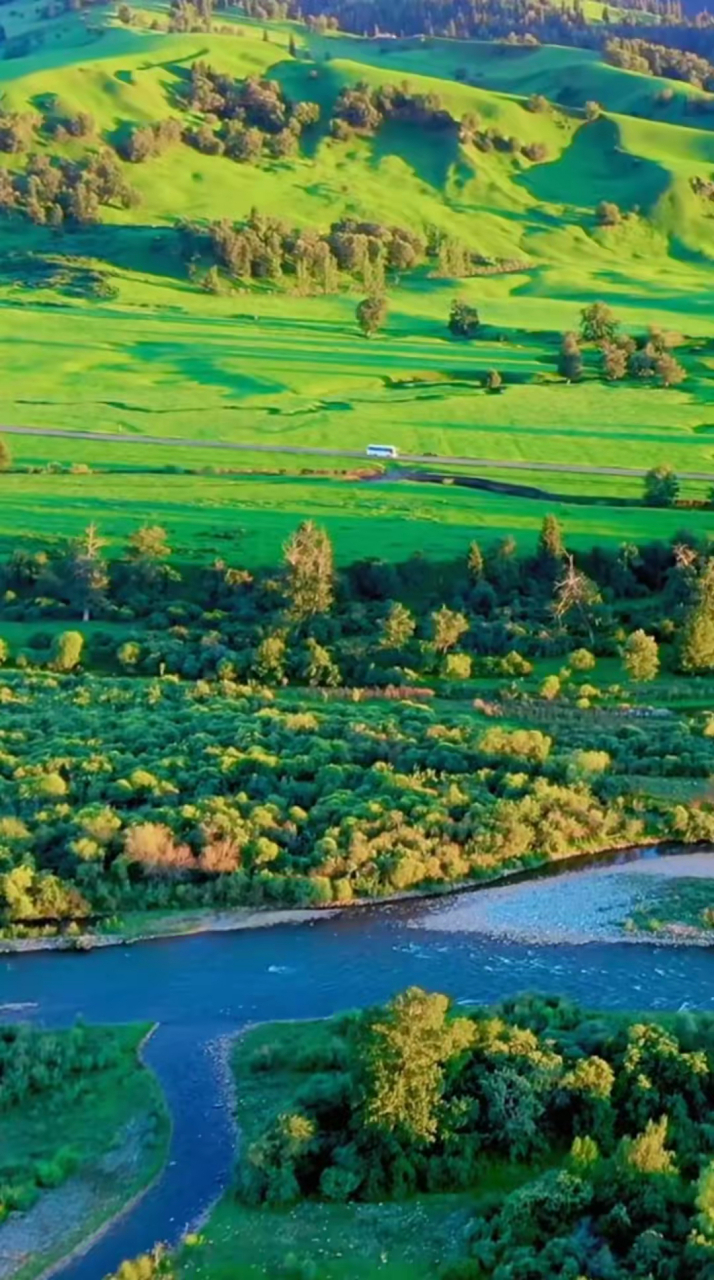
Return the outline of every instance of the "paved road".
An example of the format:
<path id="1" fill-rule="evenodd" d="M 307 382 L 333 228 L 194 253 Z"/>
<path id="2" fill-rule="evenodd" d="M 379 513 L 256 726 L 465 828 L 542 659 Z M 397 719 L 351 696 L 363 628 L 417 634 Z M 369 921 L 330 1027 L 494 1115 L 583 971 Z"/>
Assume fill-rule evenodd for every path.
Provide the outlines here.
<path id="1" fill-rule="evenodd" d="M 276 444 L 244 443 L 165 436 L 133 435 L 39 427 L 11 426 L 0 425 L 0 433 L 8 435 L 47 437 L 89 441 L 119 446 L 152 445 L 174 448 L 188 448 L 312 457 L 345 458 L 367 461 L 366 450 L 356 450 Z M 404 462 L 455 467 L 622 477 L 627 478 L 643 478 L 649 469 L 567 463 L 536 462 L 525 460 L 502 460 L 471 456 L 458 456 L 400 453 L 397 461 Z M 678 479 L 714 482 L 714 472 L 694 471 L 678 471 Z"/>

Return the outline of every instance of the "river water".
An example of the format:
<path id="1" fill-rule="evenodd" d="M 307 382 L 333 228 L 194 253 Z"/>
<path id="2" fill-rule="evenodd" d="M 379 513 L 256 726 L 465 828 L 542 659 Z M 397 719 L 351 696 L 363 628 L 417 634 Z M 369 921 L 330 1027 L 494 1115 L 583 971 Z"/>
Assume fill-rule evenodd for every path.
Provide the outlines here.
<path id="1" fill-rule="evenodd" d="M 428 928 L 429 905 L 410 902 L 324 918 L 311 923 L 177 939 L 77 953 L 38 953 L 0 957 L 0 1005 L 27 1005 L 23 1014 L 44 1025 L 66 1025 L 80 1015 L 90 1022 L 157 1021 L 160 1025 L 147 1047 L 146 1058 L 161 1080 L 173 1116 L 174 1128 L 168 1165 L 154 1189 L 84 1255 L 57 1273 L 64 1280 L 100 1280 L 121 1262 L 163 1240 L 172 1243 L 208 1209 L 231 1178 L 235 1144 L 225 1080 L 225 1039 L 255 1021 L 326 1016 L 347 1007 L 381 1001 L 411 983 L 446 992 L 463 1005 L 492 1002 L 519 991 L 536 990 L 570 996 L 591 1007 L 654 1010 L 714 1008 L 714 948 L 660 948 L 646 944 L 526 945 L 463 932 L 444 933 Z"/>

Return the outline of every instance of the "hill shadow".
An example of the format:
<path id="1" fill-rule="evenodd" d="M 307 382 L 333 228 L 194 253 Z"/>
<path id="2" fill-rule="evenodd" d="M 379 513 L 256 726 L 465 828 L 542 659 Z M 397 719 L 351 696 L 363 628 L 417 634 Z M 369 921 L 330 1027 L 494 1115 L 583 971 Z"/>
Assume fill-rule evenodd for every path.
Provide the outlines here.
<path id="1" fill-rule="evenodd" d="M 537 200 L 547 203 L 593 208 L 601 199 L 613 200 L 622 208 L 628 210 L 638 206 L 644 210 L 652 207 L 670 185 L 671 177 L 668 171 L 655 162 L 632 154 L 621 147 L 618 125 L 603 116 L 596 121 L 583 125 L 576 131 L 568 148 L 554 161 L 533 166 L 514 178 L 514 182 L 525 187 Z"/>
<path id="2" fill-rule="evenodd" d="M 409 166 L 419 178 L 439 191 L 443 191 L 450 171 L 460 157 L 457 129 L 444 129 L 432 130 L 407 123 L 387 120 L 374 138 L 371 165 L 376 168 L 385 160 L 396 156 Z"/>

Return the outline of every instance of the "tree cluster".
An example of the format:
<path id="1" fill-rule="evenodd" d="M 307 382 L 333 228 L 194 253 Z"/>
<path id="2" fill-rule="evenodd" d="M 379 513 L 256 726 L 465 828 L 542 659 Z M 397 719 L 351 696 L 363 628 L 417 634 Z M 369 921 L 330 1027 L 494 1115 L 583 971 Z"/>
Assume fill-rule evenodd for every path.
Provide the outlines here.
<path id="1" fill-rule="evenodd" d="M 232 223 L 226 220 L 205 227 L 183 222 L 178 227 L 183 258 L 194 266 L 207 259 L 231 278 L 290 280 L 299 291 L 317 287 L 323 293 L 335 292 L 346 276 L 378 294 L 383 290 L 388 273 L 398 274 L 420 265 L 425 259 L 427 250 L 423 238 L 406 228 L 346 219 L 334 223 L 326 233 L 311 229 L 297 229 L 279 219 L 263 216 L 254 210 L 244 223 Z"/>
<path id="2" fill-rule="evenodd" d="M 278 81 L 254 76 L 238 81 L 213 69 L 208 63 L 200 61 L 193 64 L 184 97 L 187 107 L 204 118 L 201 126 L 185 130 L 185 139 L 199 150 L 212 154 L 222 154 L 241 162 L 257 162 L 265 154 L 278 158 L 287 158 L 297 154 L 301 132 L 319 122 L 320 109 L 318 104 L 309 101 L 291 102 Z"/>
<path id="3" fill-rule="evenodd" d="M 99 221 L 102 206 L 132 207 L 137 201 L 136 193 L 126 181 L 120 166 L 110 151 L 92 152 L 80 160 L 71 160 L 39 154 L 31 155 L 24 171 L 14 174 L 4 169 L 0 170 L 0 212 L 7 214 L 20 213 L 36 224 L 54 226 L 83 226 Z"/>
<path id="4" fill-rule="evenodd" d="M 251 1203 L 288 1204 L 307 1196 L 333 1201 L 402 1199 L 419 1192 L 465 1191 L 484 1178 L 493 1162 L 532 1167 L 531 1176 L 518 1179 L 515 1191 L 496 1191 L 473 1218 L 465 1237 L 465 1257 L 446 1267 L 443 1280 L 478 1280 L 485 1276 L 530 1280 L 589 1275 L 621 1280 L 647 1275 L 677 1280 L 707 1280 L 714 1262 L 714 1164 L 711 1157 L 709 1113 L 714 1101 L 714 1026 L 709 1015 L 680 1017 L 667 1025 L 626 1015 L 594 1018 L 561 998 L 520 997 L 464 1016 L 443 996 L 412 987 L 381 1007 L 332 1021 L 308 1054 L 287 1056 L 289 1045 L 264 1045 L 249 1065 L 279 1080 L 285 1109 L 264 1121 L 262 1130 L 241 1154 L 239 1192 Z"/>
<path id="5" fill-rule="evenodd" d="M 607 41 L 603 54 L 610 64 L 632 71 L 686 82 L 709 91 L 714 90 L 714 66 L 709 60 L 694 53 L 649 42 L 644 39 L 615 37 Z"/>

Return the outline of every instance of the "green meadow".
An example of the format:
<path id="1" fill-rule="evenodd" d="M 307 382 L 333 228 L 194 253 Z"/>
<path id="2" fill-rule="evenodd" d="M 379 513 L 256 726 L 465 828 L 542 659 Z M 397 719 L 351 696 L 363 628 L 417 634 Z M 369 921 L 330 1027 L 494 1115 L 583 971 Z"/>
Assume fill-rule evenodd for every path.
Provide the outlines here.
<path id="1" fill-rule="evenodd" d="M 9 475 L 2 479 L 3 501 L 0 507 L 0 552 L 7 555 L 20 539 L 26 546 L 46 547 L 68 536 L 78 536 L 92 518 L 117 554 L 131 532 L 144 522 L 161 524 L 167 531 L 175 558 L 181 562 L 219 559 L 253 568 L 275 564 L 287 537 L 302 519 L 315 518 L 327 529 L 334 543 L 336 560 L 343 565 L 370 555 L 398 562 L 417 553 L 436 560 L 460 557 L 473 538 L 486 542 L 511 534 L 523 550 L 535 544 L 545 511 L 555 513 L 564 524 L 569 545 L 585 550 L 597 543 L 616 545 L 673 536 L 685 528 L 704 538 L 714 530 L 714 519 L 708 511 L 653 510 L 641 507 L 542 501 L 440 485 L 387 481 L 367 482 L 326 477 L 239 475 L 159 475 L 115 472 L 107 475 Z"/>
<path id="2" fill-rule="evenodd" d="M 29 436 L 8 438 L 16 468 L 85 464 L 95 468 L 224 467 L 293 472 L 294 479 L 174 476 L 77 479 L 10 476 L 3 479 L 0 537 L 61 536 L 93 516 L 111 540 L 144 518 L 160 518 L 195 555 L 216 532 L 241 532 L 249 561 L 273 553 L 296 518 L 313 513 L 331 526 L 341 558 L 382 547 L 398 558 L 419 549 L 451 554 L 475 528 L 531 534 L 543 515 L 537 504 L 453 490 L 341 488 L 299 474 L 307 468 L 344 470 L 346 464 L 291 456 L 280 451 L 298 446 L 363 450 L 372 441 L 387 441 L 403 452 L 554 463 L 714 471 L 714 240 L 708 204 L 690 186 L 714 167 L 713 117 L 686 112 L 699 91 L 680 82 L 666 104 L 657 99 L 669 82 L 607 66 L 594 51 L 549 46 L 530 50 L 471 42 L 361 39 L 338 34 L 315 35 L 294 24 L 257 24 L 222 15 L 218 32 L 179 35 L 150 28 L 168 12 L 159 6 L 136 11 L 134 27 L 123 27 L 108 10 L 51 20 L 43 45 L 28 56 L 0 61 L 4 111 L 90 112 L 97 124 L 97 141 L 37 139 L 37 151 L 77 158 L 98 141 L 113 143 L 128 127 L 181 115 L 180 89 L 197 58 L 236 78 L 257 74 L 277 79 L 293 99 L 319 101 L 323 120 L 293 160 L 241 164 L 179 144 L 125 171 L 141 201 L 132 209 L 103 208 L 101 224 L 65 234 L 12 217 L 0 221 L 0 424 L 121 433 L 127 446 Z M 341 216 L 400 224 L 420 233 L 435 227 L 487 258 L 518 262 L 522 269 L 461 280 L 436 279 L 426 266 L 389 281 L 389 316 L 383 332 L 366 341 L 354 324 L 359 285 L 325 297 L 255 282 L 207 295 L 179 257 L 176 221 L 246 218 L 252 209 L 322 231 Z M 374 88 L 406 79 L 414 92 L 436 92 L 457 119 L 470 112 L 501 133 L 548 149 L 541 163 L 390 122 L 374 137 L 331 138 L 326 122 L 342 87 L 364 81 Z M 688 376 L 677 389 L 601 379 L 595 350 L 586 350 L 583 381 L 570 385 L 556 375 L 560 334 L 577 326 L 581 306 L 604 298 L 632 335 L 655 323 L 685 339 L 676 353 Z M 665 526 L 648 513 L 594 508 L 565 513 L 574 542 L 635 536 Z M 115 297 L 95 301 L 31 276 L 36 257 L 105 273 Z M 483 326 L 476 341 L 455 341 L 445 324 L 456 293 L 478 308 Z M 632 484 L 561 478 L 556 492 L 634 495 Z M 201 452 L 192 442 L 270 445 L 275 455 Z M 619 226 L 598 227 L 593 211 L 601 199 L 616 201 L 626 216 Z M 31 4 L 14 11 L 15 32 L 37 27 L 37 10 Z M 178 437 L 187 443 L 169 449 L 131 443 L 144 436 Z M 489 368 L 505 379 L 502 395 L 487 395 L 480 384 Z M 581 107 L 588 97 L 603 104 L 603 116 L 586 124 Z M 547 112 L 526 109 L 532 92 L 550 99 Z M 2 153 L 0 163 L 16 168 L 18 157 Z"/>

